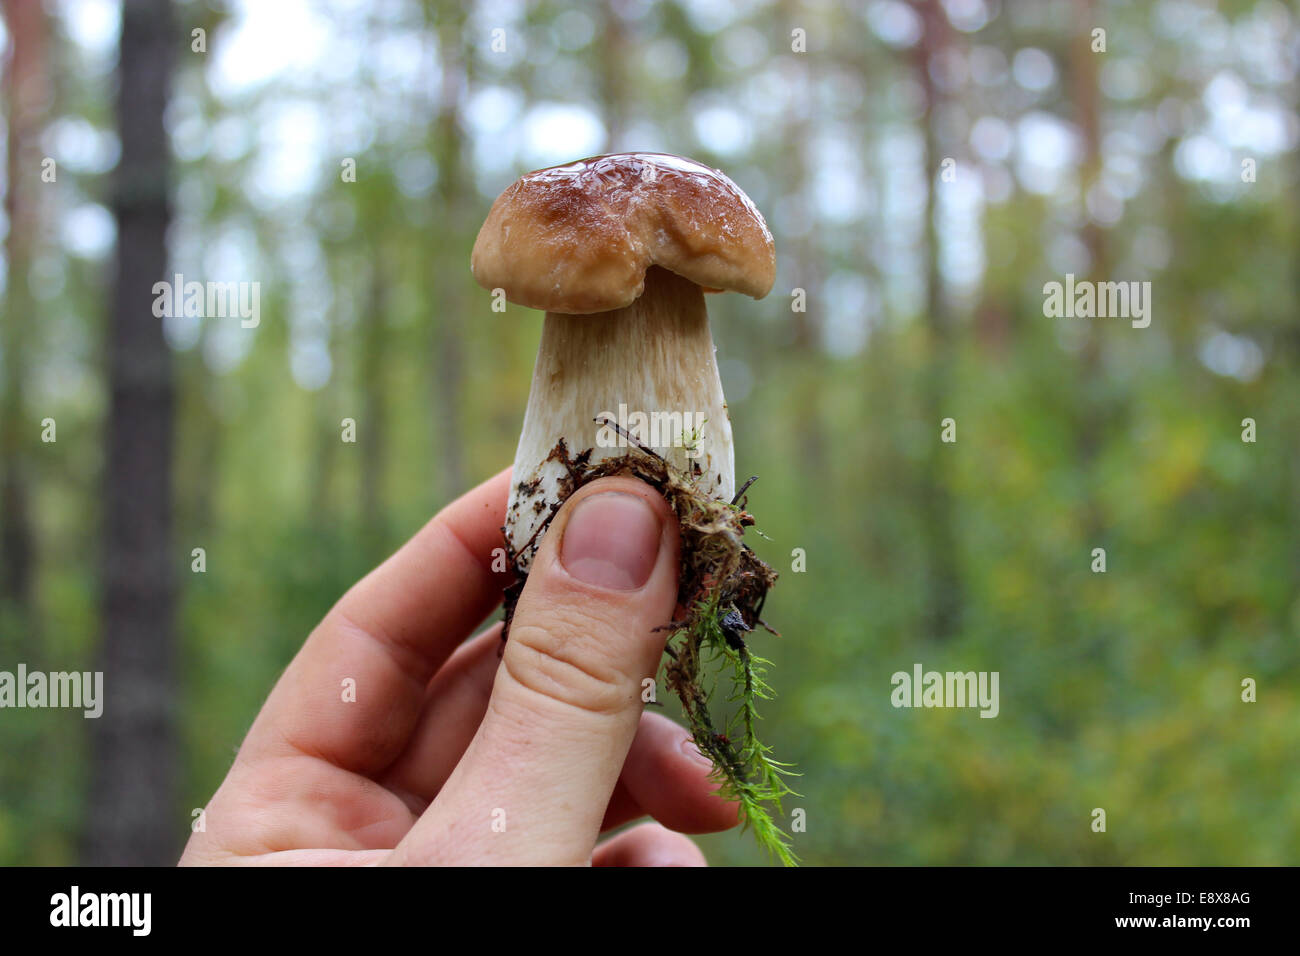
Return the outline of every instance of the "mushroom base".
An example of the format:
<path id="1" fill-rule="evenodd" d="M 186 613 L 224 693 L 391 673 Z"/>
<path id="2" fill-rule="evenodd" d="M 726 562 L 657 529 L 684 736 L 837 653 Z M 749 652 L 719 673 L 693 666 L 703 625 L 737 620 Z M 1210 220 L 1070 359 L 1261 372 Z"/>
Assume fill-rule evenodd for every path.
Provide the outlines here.
<path id="1" fill-rule="evenodd" d="M 680 521 L 681 553 L 677 618 L 659 629 L 670 631 L 665 650 L 664 680 L 678 697 L 698 750 L 710 758 L 722 795 L 739 803 L 742 820 L 766 849 L 788 866 L 796 864 L 787 835 L 778 828 L 768 809 L 791 791 L 782 778 L 789 772 L 756 737 L 757 701 L 771 696 L 763 674 L 768 662 L 752 653 L 745 636 L 759 626 L 776 634 L 760 617 L 767 594 L 778 575 L 743 542 L 744 529 L 755 524 L 743 492 L 736 504 L 704 493 L 697 476 L 686 474 L 650 448 L 638 447 L 620 457 L 591 462 L 590 450 L 573 455 L 562 438 L 546 459 L 560 470 L 558 500 L 560 504 L 585 484 L 610 475 L 630 475 L 648 483 L 661 493 Z M 709 708 L 710 691 L 717 679 L 716 671 L 730 672 L 735 710 L 718 721 Z M 524 565 L 511 553 L 517 581 L 506 591 L 502 641 L 507 640 L 514 609 L 528 577 Z M 543 533 L 556 511 L 544 516 Z"/>

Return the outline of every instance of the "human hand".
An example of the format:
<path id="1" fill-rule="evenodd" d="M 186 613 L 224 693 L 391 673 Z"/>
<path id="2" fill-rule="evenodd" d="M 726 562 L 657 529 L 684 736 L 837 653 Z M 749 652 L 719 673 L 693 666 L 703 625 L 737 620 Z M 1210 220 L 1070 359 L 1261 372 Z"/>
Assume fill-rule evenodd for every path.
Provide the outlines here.
<path id="1" fill-rule="evenodd" d="M 715 794 L 707 759 L 699 755 L 686 732 L 661 715 L 642 712 L 642 680 L 655 677 L 667 632 L 653 630 L 673 618 L 679 561 L 678 523 L 664 500 L 648 485 L 629 477 L 605 478 L 579 489 L 559 512 L 543 542 L 517 607 L 502 657 L 499 624 L 464 644 L 465 637 L 496 607 L 511 576 L 491 571 L 492 549 L 500 547 L 510 476 L 506 470 L 451 504 L 387 561 L 347 592 L 313 632 L 274 688 L 205 814 L 205 831 L 191 835 L 181 864 L 373 865 L 488 864 L 704 865 L 703 855 L 684 834 L 722 830 L 737 823 L 735 806 Z M 627 830 L 598 845 L 599 833 L 648 814 L 657 821 Z M 345 701 L 347 680 L 354 681 L 355 701 Z"/>

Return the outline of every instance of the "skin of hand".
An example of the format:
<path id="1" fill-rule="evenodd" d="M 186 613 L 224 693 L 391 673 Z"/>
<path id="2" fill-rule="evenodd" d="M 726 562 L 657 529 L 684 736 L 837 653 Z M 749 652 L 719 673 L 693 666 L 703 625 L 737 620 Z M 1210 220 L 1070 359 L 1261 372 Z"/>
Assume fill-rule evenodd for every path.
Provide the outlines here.
<path id="1" fill-rule="evenodd" d="M 270 694 L 182 856 L 181 865 L 705 865 L 701 851 L 683 834 L 718 831 L 737 824 L 736 806 L 716 795 L 709 767 L 684 730 L 660 714 L 642 712 L 643 681 L 656 675 L 667 632 L 654 630 L 674 618 L 679 560 L 678 522 L 660 495 L 634 477 L 604 478 L 581 488 L 559 510 L 539 550 L 501 654 L 500 623 L 467 642 L 466 637 L 498 604 L 511 575 L 492 571 L 494 549 L 500 548 L 510 478 L 508 469 L 449 505 L 389 559 L 346 593 L 309 637 Z M 601 833 L 646 815 L 655 819 L 598 843 Z"/>

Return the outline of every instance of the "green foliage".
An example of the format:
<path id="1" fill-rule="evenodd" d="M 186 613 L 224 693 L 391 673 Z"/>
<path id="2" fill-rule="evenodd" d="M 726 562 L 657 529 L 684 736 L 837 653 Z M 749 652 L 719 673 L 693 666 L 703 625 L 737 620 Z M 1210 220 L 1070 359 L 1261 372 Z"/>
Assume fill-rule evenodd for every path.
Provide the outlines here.
<path id="1" fill-rule="evenodd" d="M 771 749 L 757 738 L 757 701 L 771 699 L 771 690 L 763 679 L 765 666 L 771 662 L 752 654 L 744 640 L 728 640 L 719 621 L 734 608 L 719 608 L 719 595 L 715 591 L 697 604 L 689 626 L 674 632 L 666 650 L 672 657 L 670 683 L 678 690 L 697 749 L 712 760 L 721 795 L 738 803 L 744 827 L 751 830 L 760 846 L 788 867 L 798 862 L 791 849 L 789 836 L 776 825 L 766 804 L 772 804 L 778 813 L 782 810 L 782 797 L 793 792 L 785 781 L 790 765 L 772 759 Z M 720 672 L 731 669 L 729 703 L 736 705 L 724 725 L 725 732 L 719 731 L 710 711 Z"/>

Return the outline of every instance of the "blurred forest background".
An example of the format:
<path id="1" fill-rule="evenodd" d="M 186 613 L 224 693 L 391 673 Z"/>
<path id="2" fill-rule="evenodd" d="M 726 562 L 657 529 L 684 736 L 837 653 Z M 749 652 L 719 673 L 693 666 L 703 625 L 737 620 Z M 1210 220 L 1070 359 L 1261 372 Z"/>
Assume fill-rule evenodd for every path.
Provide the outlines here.
<path id="1" fill-rule="evenodd" d="M 107 713 L 97 722 L 72 711 L 0 711 L 0 863 L 172 862 L 277 675 L 334 599 L 452 498 L 512 461 L 542 322 L 526 309 L 495 313 L 468 271 L 469 249 L 493 197 L 524 171 L 597 153 L 636 149 L 682 153 L 724 169 L 764 211 L 777 241 L 778 281 L 767 300 L 717 296 L 710 304 L 742 476 L 760 475 L 749 501 L 769 539 L 756 546 L 783 574 L 765 614 L 784 634 L 758 643 L 774 664 L 765 732 L 779 757 L 797 762 L 807 826 L 794 845 L 806 863 L 1241 864 L 1300 860 L 1300 647 L 1300 184 L 1297 7 L 1274 0 L 865 0 L 522 2 L 515 0 L 3 0 L 5 152 L 0 387 L 0 669 L 106 670 Z M 928 669 L 1000 671 L 1001 714 L 892 708 L 890 674 L 918 662 Z M 1043 284 L 1066 276 L 1152 282 L 1153 322 L 1045 318 Z M 177 272 L 188 280 L 260 282 L 261 321 L 153 317 L 151 285 Z M 761 863 L 751 839 L 731 834 L 702 838 L 713 862 Z M 1258 703 L 1241 703 L 1242 678 L 1258 680 Z M 1108 833 L 1091 831 L 1093 807 L 1107 810 Z M 792 549 L 806 550 L 807 572 L 791 573 Z M 938 440 L 946 417 L 956 420 L 957 443 Z M 342 419 L 356 420 L 356 444 L 341 442 Z M 1243 418 L 1257 421 L 1258 442 L 1242 441 Z"/>

